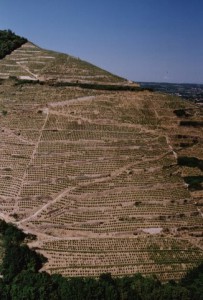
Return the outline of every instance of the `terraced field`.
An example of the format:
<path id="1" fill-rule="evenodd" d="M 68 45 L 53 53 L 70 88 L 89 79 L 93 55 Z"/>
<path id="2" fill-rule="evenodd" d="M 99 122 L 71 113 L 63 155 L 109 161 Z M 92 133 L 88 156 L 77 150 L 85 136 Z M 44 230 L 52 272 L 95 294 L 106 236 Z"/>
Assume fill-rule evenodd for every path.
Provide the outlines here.
<path id="1" fill-rule="evenodd" d="M 193 104 L 168 95 L 149 92 L 107 91 L 50 85 L 47 81 L 20 84 L 11 78 L 1 81 L 0 90 L 1 129 L 0 134 L 0 217 L 15 223 L 25 231 L 36 234 L 38 239 L 29 245 L 49 258 L 43 269 L 51 273 L 60 273 L 66 276 L 96 276 L 107 271 L 117 276 L 128 275 L 138 272 L 145 274 L 156 274 L 161 280 L 180 279 L 190 267 L 197 265 L 203 258 L 202 221 L 202 190 L 190 190 L 183 178 L 191 174 L 202 176 L 202 165 L 194 167 L 176 164 L 179 156 L 196 157 L 201 163 L 202 157 L 202 127 L 197 125 L 203 120 L 202 110 Z M 69 80 L 70 78 L 87 81 L 89 77 L 81 78 L 82 69 L 89 70 L 94 78 L 98 78 L 94 72 L 102 72 L 95 68 L 91 69 L 87 63 L 78 64 L 75 73 L 68 65 L 73 58 L 41 50 L 29 43 L 1 61 L 1 68 L 6 67 L 8 61 L 13 60 L 23 73 L 13 72 L 15 76 L 28 76 L 33 79 Z M 105 82 L 118 83 L 118 78 L 106 73 Z M 173 111 L 180 109 L 191 112 L 189 116 L 179 116 Z M 199 123 L 191 126 L 184 125 L 185 119 Z M 180 144 L 182 139 L 187 140 L 188 147 L 184 147 Z M 34 67 L 31 62 L 32 58 L 38 65 Z M 68 63 L 63 65 L 65 57 Z"/>
<path id="2" fill-rule="evenodd" d="M 91 64 L 69 55 L 59 53 L 52 51 L 42 49 L 35 45 L 30 42 L 27 42 L 0 61 L 0 78 L 7 78 L 10 76 L 16 76 L 21 79 L 38 80 L 50 80 L 70 82 L 104 82 L 117 83 L 124 82 L 124 79 L 114 75 L 95 66 Z"/>

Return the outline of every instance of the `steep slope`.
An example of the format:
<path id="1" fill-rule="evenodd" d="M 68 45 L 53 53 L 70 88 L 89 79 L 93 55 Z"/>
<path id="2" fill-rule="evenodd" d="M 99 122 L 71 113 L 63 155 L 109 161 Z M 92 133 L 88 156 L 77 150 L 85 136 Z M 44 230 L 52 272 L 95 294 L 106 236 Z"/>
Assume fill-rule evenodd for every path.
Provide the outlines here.
<path id="1" fill-rule="evenodd" d="M 79 59 L 63 54 L 42 49 L 28 42 L 0 61 L 0 125 L 0 217 L 15 224 L 27 232 L 36 234 L 37 240 L 29 245 L 49 258 L 43 269 L 51 273 L 60 273 L 66 276 L 98 276 L 102 273 L 109 272 L 116 276 L 129 275 L 139 272 L 143 274 L 155 274 L 162 280 L 179 279 L 192 267 L 198 264 L 203 258 L 202 221 L 202 198 L 203 158 L 202 147 L 203 135 L 202 128 L 203 116 L 202 109 L 193 104 L 172 96 L 146 91 L 120 91 L 120 86 L 126 85 L 127 81 Z M 94 89 L 99 84 L 114 85 L 115 91 Z M 83 83 L 71 86 L 65 83 Z M 84 83 L 92 83 L 84 88 Z"/>
<path id="2" fill-rule="evenodd" d="M 43 80 L 41 81 L 50 80 L 68 82 L 90 82 L 113 83 L 127 83 L 124 79 L 114 75 L 95 66 L 72 56 L 42 49 L 35 45 L 30 42 L 27 42 L 0 61 L 0 78 L 7 78 L 10 76 L 15 76 L 21 79 L 38 80 Z"/>
<path id="3" fill-rule="evenodd" d="M 196 106 L 170 96 L 147 92 L 112 92 L 83 89 L 76 87 L 60 87 L 37 83 L 16 84 L 15 80 L 4 80 L 0 86 L 1 129 L 0 178 L 0 193 L 1 217 L 15 223 L 24 230 L 37 235 L 38 240 L 30 245 L 50 259 L 44 268 L 51 273 L 60 273 L 66 276 L 97 276 L 105 271 L 119 276 L 140 272 L 144 274 L 156 274 L 161 280 L 180 279 L 187 270 L 202 260 L 203 256 L 201 207 L 197 206 L 181 176 L 174 149 L 176 132 L 183 133 L 184 129 L 174 111 L 180 108 L 198 110 Z M 190 132 L 198 138 L 198 149 L 202 148 L 202 127 L 192 127 Z M 202 121 L 202 114 L 199 110 L 198 121 Z"/>

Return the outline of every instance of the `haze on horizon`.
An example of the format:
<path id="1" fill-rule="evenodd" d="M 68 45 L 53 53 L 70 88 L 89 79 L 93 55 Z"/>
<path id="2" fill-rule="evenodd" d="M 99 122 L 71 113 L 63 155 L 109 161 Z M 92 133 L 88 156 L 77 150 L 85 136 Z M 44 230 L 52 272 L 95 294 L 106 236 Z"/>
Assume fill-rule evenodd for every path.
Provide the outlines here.
<path id="1" fill-rule="evenodd" d="M 1 5 L 0 29 L 10 29 L 16 33 L 25 37 L 40 47 L 70 54 L 92 63 L 115 74 L 122 76 L 130 80 L 152 82 L 203 83 L 203 2 L 199 0 L 145 0 L 141 1 L 135 0 L 128 0 L 124 1 L 118 0 L 104 1 L 92 0 L 58 1 L 54 0 L 18 1 L 8 0 Z"/>

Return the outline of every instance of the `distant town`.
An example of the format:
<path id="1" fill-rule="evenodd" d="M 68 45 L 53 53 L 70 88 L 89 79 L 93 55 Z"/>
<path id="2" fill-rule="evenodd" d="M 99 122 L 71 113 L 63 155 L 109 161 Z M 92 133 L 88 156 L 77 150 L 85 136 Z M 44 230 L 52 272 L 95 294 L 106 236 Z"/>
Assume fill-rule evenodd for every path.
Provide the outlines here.
<path id="1" fill-rule="evenodd" d="M 140 85 L 143 87 L 153 88 L 156 91 L 173 94 L 195 102 L 200 104 L 203 105 L 203 84 L 187 84 L 167 83 L 160 83 L 144 82 L 140 82 Z"/>

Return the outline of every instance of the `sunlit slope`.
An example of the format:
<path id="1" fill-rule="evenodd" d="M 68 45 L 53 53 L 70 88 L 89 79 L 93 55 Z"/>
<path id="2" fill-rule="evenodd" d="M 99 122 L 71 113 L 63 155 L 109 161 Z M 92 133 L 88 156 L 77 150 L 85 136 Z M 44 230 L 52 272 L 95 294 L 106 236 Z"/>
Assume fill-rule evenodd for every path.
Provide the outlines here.
<path id="1" fill-rule="evenodd" d="M 195 200 L 181 176 L 182 169 L 177 165 L 177 157 L 181 151 L 193 154 L 193 146 L 181 150 L 177 144 L 177 133 L 183 134 L 185 127 L 180 125 L 181 118 L 174 113 L 174 109 L 191 109 L 198 111 L 196 107 L 175 97 L 147 92 L 112 92 L 83 89 L 76 87 L 59 87 L 36 83 L 18 84 L 13 80 L 4 80 L 0 86 L 0 121 L 1 125 L 0 138 L 0 197 L 1 217 L 14 222 L 25 231 L 36 234 L 39 240 L 31 245 L 50 259 L 44 268 L 51 273 L 60 273 L 66 276 L 98 276 L 106 271 L 119 276 L 140 272 L 144 274 L 156 274 L 161 280 L 178 279 L 190 268 L 202 260 L 203 256 L 202 229 L 201 200 Z M 190 135 L 196 136 L 198 140 L 194 147 L 195 155 L 202 146 L 202 128 L 192 126 L 190 130 Z M 202 117 L 200 109 L 199 114 L 190 118 L 201 121 Z"/>
<path id="2" fill-rule="evenodd" d="M 7 78 L 10 76 L 15 76 L 21 79 L 40 80 L 49 80 L 71 82 L 84 82 L 117 83 L 125 83 L 126 81 L 122 78 L 118 77 L 91 64 L 69 55 L 59 53 L 42 49 L 35 45 L 29 42 L 27 42 L 0 61 L 0 78 Z"/>

